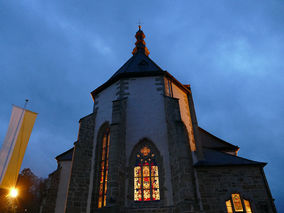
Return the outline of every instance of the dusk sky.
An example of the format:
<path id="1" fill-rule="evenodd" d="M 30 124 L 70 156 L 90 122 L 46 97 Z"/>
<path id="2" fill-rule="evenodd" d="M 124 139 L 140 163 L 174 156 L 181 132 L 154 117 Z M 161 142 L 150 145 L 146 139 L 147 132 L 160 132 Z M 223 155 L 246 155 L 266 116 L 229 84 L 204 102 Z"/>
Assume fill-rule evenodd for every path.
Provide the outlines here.
<path id="1" fill-rule="evenodd" d="M 71 148 L 77 137 L 79 119 L 92 112 L 93 101 L 90 92 L 105 82 L 131 57 L 134 46 L 138 22 L 142 21 L 142 29 L 146 36 L 145 40 L 152 59 L 163 69 L 168 71 L 182 83 L 191 84 L 199 126 L 220 138 L 240 147 L 239 156 L 267 163 L 265 171 L 278 211 L 284 212 L 284 170 L 284 1 L 280 0 L 261 1 L 257 0 L 217 0 L 191 1 L 187 0 L 117 1 L 102 1 L 88 0 L 84 1 L 0 0 L 0 145 L 2 144 L 7 130 L 13 104 L 23 106 L 26 98 L 31 99 L 28 109 L 39 112 L 21 168 L 30 168 L 38 176 L 46 178 L 57 166 L 55 156 Z"/>

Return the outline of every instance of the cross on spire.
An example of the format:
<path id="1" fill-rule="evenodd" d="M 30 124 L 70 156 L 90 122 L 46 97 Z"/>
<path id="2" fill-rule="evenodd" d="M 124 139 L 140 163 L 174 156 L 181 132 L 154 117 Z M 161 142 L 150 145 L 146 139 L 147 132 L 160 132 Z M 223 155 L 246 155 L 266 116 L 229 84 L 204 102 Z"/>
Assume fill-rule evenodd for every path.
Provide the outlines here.
<path id="1" fill-rule="evenodd" d="M 139 30 L 141 30 L 141 27 L 142 23 L 139 18 L 138 24 L 137 22 Z"/>

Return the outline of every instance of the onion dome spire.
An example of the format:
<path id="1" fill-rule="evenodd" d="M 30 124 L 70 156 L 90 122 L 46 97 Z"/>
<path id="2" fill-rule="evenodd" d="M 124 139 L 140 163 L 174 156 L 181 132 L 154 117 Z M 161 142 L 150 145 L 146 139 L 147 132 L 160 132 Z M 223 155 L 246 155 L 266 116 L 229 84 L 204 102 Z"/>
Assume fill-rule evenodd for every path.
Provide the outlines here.
<path id="1" fill-rule="evenodd" d="M 139 25 L 139 30 L 137 31 L 135 36 L 137 40 L 135 44 L 137 46 L 133 49 L 132 54 L 134 55 L 139 52 L 141 52 L 145 54 L 147 57 L 150 53 L 148 49 L 147 49 L 145 41 L 144 42 L 145 35 L 141 29 L 141 25 Z"/>

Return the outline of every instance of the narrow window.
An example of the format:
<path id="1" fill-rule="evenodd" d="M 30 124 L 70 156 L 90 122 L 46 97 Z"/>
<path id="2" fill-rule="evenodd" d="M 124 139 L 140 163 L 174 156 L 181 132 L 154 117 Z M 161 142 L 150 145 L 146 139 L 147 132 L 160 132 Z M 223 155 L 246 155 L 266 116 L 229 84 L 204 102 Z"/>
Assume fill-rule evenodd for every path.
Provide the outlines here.
<path id="1" fill-rule="evenodd" d="M 252 213 L 252 211 L 250 206 L 250 202 L 249 201 L 244 199 L 244 205 L 247 213 Z"/>
<path id="2" fill-rule="evenodd" d="M 229 213 L 233 213 L 232 205 L 230 200 L 229 200 L 227 201 L 226 202 L 227 212 Z"/>
<path id="3" fill-rule="evenodd" d="M 136 154 L 136 163 L 134 169 L 134 200 L 137 201 L 155 201 L 160 200 L 159 179 L 158 171 L 158 167 L 155 158 L 155 154 L 151 151 L 149 147 L 145 146 Z"/>
<path id="4" fill-rule="evenodd" d="M 235 211 L 236 212 L 243 212 L 242 201 L 241 203 L 240 195 L 238 194 L 232 194 L 232 199 Z"/>
<path id="5" fill-rule="evenodd" d="M 108 159 L 109 151 L 110 135 L 110 131 L 108 127 L 105 132 L 102 141 L 101 158 L 100 162 L 99 179 L 99 191 L 98 204 L 98 208 L 102 208 L 102 207 L 106 206 L 106 199 L 107 187 L 108 169 Z"/>

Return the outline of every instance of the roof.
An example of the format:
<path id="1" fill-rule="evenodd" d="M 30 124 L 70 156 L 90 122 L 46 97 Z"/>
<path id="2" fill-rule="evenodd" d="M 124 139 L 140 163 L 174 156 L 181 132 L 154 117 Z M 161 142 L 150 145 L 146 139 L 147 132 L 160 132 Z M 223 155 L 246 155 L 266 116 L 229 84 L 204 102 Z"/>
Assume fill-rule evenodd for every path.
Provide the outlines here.
<path id="1" fill-rule="evenodd" d="M 238 151 L 239 149 L 239 147 L 225 141 L 213 135 L 200 127 L 198 127 L 199 131 L 199 135 L 201 139 L 202 147 L 204 148 L 208 148 L 221 151 Z"/>
<path id="2" fill-rule="evenodd" d="M 111 78 L 113 78 L 118 75 L 122 73 L 126 73 L 130 72 L 131 73 L 144 72 L 148 72 L 163 71 L 156 63 L 151 60 L 148 56 L 150 53 L 148 49 L 144 40 L 145 36 L 144 32 L 141 30 L 141 26 L 139 24 L 139 30 L 137 31 L 135 36 L 137 40 L 135 44 L 135 47 L 132 52 L 133 56 L 118 70 Z"/>
<path id="3" fill-rule="evenodd" d="M 163 71 L 158 65 L 142 52 L 137 52 L 111 77 L 111 79 L 120 74 L 125 73 L 129 73 L 146 72 L 150 72 Z"/>
<path id="4" fill-rule="evenodd" d="M 226 166 L 228 165 L 233 166 L 254 165 L 260 166 L 264 166 L 267 164 L 263 162 L 259 162 L 251 160 L 237 156 L 213 150 L 204 148 L 203 150 L 204 152 L 204 160 L 199 161 L 193 165 L 196 167 L 205 166 Z"/>
<path id="5" fill-rule="evenodd" d="M 118 80 L 122 78 L 136 77 L 161 76 L 166 76 L 171 79 L 182 89 L 190 93 L 190 88 L 187 86 L 185 86 L 178 81 L 166 71 L 159 67 L 149 56 L 149 51 L 146 46 L 146 44 L 144 40 L 145 36 L 142 30 L 140 25 L 138 30 L 135 36 L 137 40 L 135 44 L 136 45 L 133 51 L 133 56 L 116 72 L 114 74 L 110 79 L 100 86 L 91 92 L 93 99 L 99 93 L 114 83 Z"/>
<path id="6" fill-rule="evenodd" d="M 74 147 L 61 154 L 54 158 L 58 161 L 70 161 L 72 160 Z"/>

